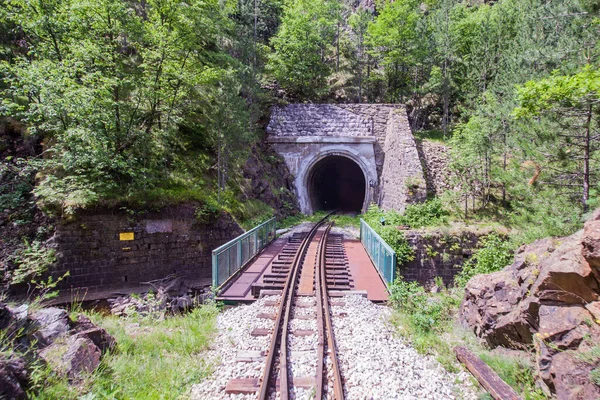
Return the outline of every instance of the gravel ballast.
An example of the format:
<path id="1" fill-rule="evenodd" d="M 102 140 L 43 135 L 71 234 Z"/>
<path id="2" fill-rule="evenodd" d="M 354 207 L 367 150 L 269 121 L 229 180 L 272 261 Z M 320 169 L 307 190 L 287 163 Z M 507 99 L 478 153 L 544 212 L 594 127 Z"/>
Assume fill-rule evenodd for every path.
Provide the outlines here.
<path id="1" fill-rule="evenodd" d="M 389 321 L 391 314 L 389 307 L 375 304 L 360 296 L 347 296 L 340 300 L 342 305 L 332 306 L 333 323 L 341 370 L 343 375 L 347 399 L 476 399 L 477 395 L 466 371 L 456 374 L 447 372 L 434 358 L 421 355 L 401 338 L 397 337 Z M 258 313 L 275 312 L 275 308 L 263 306 L 267 300 L 278 300 L 277 295 L 260 299 L 251 305 L 243 305 L 226 310 L 217 317 L 218 332 L 208 353 L 202 356 L 214 364 L 214 373 L 204 381 L 192 387 L 191 399 L 254 399 L 257 395 L 227 395 L 224 390 L 228 381 L 233 378 L 262 377 L 265 361 L 240 362 L 236 361 L 238 353 L 249 351 L 265 351 L 269 345 L 270 336 L 251 337 L 250 333 L 256 328 L 273 328 L 274 321 L 256 318 Z M 291 338 L 293 350 L 307 350 L 317 342 L 312 338 Z M 292 320 L 293 329 L 316 329 L 316 320 Z M 312 399 L 314 391 L 298 390 L 297 399 Z M 306 312 L 315 310 L 309 308 Z"/>

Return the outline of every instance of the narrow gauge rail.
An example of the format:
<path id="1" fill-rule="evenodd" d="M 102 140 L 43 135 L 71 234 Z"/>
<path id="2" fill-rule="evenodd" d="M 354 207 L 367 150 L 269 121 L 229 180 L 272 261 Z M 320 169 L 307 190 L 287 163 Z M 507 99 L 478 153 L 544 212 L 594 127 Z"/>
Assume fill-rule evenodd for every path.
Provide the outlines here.
<path id="1" fill-rule="evenodd" d="M 325 341 L 330 352 L 333 374 L 334 400 L 344 400 L 344 394 L 342 380 L 336 352 L 335 340 L 331 318 L 329 300 L 327 289 L 326 260 L 327 239 L 332 223 L 325 225 L 328 215 L 314 226 L 304 239 L 294 257 L 290 271 L 282 291 L 274 329 L 270 344 L 258 398 L 262 400 L 266 400 L 271 392 L 275 387 L 275 382 L 277 354 L 279 354 L 279 383 L 281 400 L 288 400 L 291 387 L 288 377 L 290 373 L 288 362 L 288 345 L 289 325 L 292 308 L 300 271 L 304 262 L 308 248 L 313 240 L 319 240 L 317 255 L 317 267 L 315 273 L 315 292 L 317 303 L 317 323 L 318 337 L 316 382 L 315 399 L 323 399 L 325 375 Z M 315 239 L 315 235 L 319 229 L 323 230 L 320 238 Z M 279 344 L 279 352 L 276 350 Z"/>

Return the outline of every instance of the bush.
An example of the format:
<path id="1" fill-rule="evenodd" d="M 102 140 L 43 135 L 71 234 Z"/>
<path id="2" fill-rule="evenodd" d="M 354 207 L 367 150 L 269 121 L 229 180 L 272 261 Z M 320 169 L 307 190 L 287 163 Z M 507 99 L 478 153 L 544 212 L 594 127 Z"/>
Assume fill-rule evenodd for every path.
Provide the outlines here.
<path id="1" fill-rule="evenodd" d="M 40 241 L 33 241 L 31 244 L 26 240 L 23 247 L 17 251 L 11 258 L 11 262 L 18 267 L 11 274 L 11 282 L 14 284 L 30 282 L 33 279 L 41 276 L 47 272 L 49 266 L 56 261 L 56 254 L 55 250 L 44 246 Z"/>
<path id="2" fill-rule="evenodd" d="M 444 330 L 444 325 L 451 320 L 452 314 L 458 305 L 460 301 L 458 297 L 444 291 L 438 295 L 434 296 L 426 292 L 425 289 L 416 282 L 407 282 L 401 276 L 390 286 L 390 301 L 393 306 L 406 316 L 408 321 L 410 330 L 415 333 L 426 334 L 435 331 L 440 331 Z"/>
<path id="3" fill-rule="evenodd" d="M 473 276 L 480 274 L 486 274 L 498 271 L 511 263 L 514 255 L 514 244 L 503 237 L 496 233 L 492 233 L 481 240 L 479 247 L 471 259 L 463 265 L 462 269 L 455 278 L 455 284 L 459 287 L 464 287 Z"/>
<path id="4" fill-rule="evenodd" d="M 447 222 L 448 212 L 443 207 L 441 200 L 439 198 L 435 198 L 422 203 L 412 204 L 407 207 L 402 217 L 404 224 L 409 226 L 412 228 L 419 228 L 427 226 L 434 226 L 444 224 Z"/>
<path id="5" fill-rule="evenodd" d="M 404 233 L 397 228 L 402 222 L 402 216 L 395 211 L 384 211 L 375 205 L 371 205 L 363 217 L 366 223 L 373 228 L 390 247 L 396 252 L 398 265 L 414 260 L 414 251 L 405 238 Z M 386 224 L 381 224 L 383 220 Z"/>

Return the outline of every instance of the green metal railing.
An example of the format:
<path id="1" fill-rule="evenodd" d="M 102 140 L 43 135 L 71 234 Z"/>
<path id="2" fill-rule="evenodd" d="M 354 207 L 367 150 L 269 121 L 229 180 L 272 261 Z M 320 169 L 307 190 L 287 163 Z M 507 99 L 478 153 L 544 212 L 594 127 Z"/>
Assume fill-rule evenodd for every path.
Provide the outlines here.
<path id="1" fill-rule="evenodd" d="M 212 279 L 214 287 L 220 287 L 224 282 L 241 268 L 275 238 L 276 224 L 275 216 L 267 221 L 261 224 L 223 245 L 212 251 Z"/>
<path id="2" fill-rule="evenodd" d="M 360 238 L 363 245 L 380 274 L 388 284 L 392 283 L 395 279 L 396 275 L 396 267 L 397 259 L 395 251 L 362 219 L 360 219 Z"/>

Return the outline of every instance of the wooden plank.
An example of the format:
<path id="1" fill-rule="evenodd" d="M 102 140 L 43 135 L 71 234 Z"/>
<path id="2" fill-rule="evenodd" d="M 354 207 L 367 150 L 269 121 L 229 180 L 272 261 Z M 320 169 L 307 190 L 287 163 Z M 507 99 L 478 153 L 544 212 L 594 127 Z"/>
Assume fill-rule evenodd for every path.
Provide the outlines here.
<path id="1" fill-rule="evenodd" d="M 272 331 L 268 329 L 256 328 L 251 332 L 251 336 L 255 337 L 260 336 L 266 336 L 270 335 Z"/>
<path id="2" fill-rule="evenodd" d="M 311 320 L 316 318 L 316 315 L 312 314 L 304 314 L 300 315 L 294 315 L 293 319 L 306 320 Z"/>
<path id="3" fill-rule="evenodd" d="M 281 295 L 281 290 L 273 290 L 267 289 L 263 289 L 259 291 L 260 295 L 260 299 L 261 298 L 265 296 L 272 296 Z"/>
<path id="4" fill-rule="evenodd" d="M 263 313 L 265 312 L 257 314 L 257 318 L 266 319 L 274 320 L 278 317 L 277 316 L 276 314 L 268 313 Z"/>
<path id="5" fill-rule="evenodd" d="M 297 302 L 295 305 L 296 308 L 310 308 L 315 306 L 315 304 L 313 303 Z"/>
<path id="6" fill-rule="evenodd" d="M 248 362 L 263 361 L 265 358 L 265 352 L 263 351 L 241 351 L 237 353 L 236 361 L 239 362 Z"/>
<path id="7" fill-rule="evenodd" d="M 309 336 L 316 334 L 317 333 L 313 330 L 306 330 L 298 329 L 294 331 L 293 330 L 292 335 L 300 337 Z"/>
<path id="8" fill-rule="evenodd" d="M 331 301 L 330 304 L 330 306 L 342 307 L 346 305 L 347 304 L 343 301 Z"/>
<path id="9" fill-rule="evenodd" d="M 312 388 L 316 386 L 316 381 L 315 377 L 308 377 L 304 376 L 306 377 L 293 377 L 292 380 L 292 386 L 298 388 L 303 388 L 308 389 Z"/>
<path id="10" fill-rule="evenodd" d="M 260 389 L 259 382 L 258 378 L 235 378 L 228 381 L 224 391 L 229 394 L 249 394 L 256 393 Z"/>
<path id="11" fill-rule="evenodd" d="M 463 363 L 478 381 L 489 393 L 495 400 L 519 400 L 522 398 L 507 384 L 482 360 L 466 348 L 464 347 L 455 347 L 454 350 L 458 360 Z"/>

